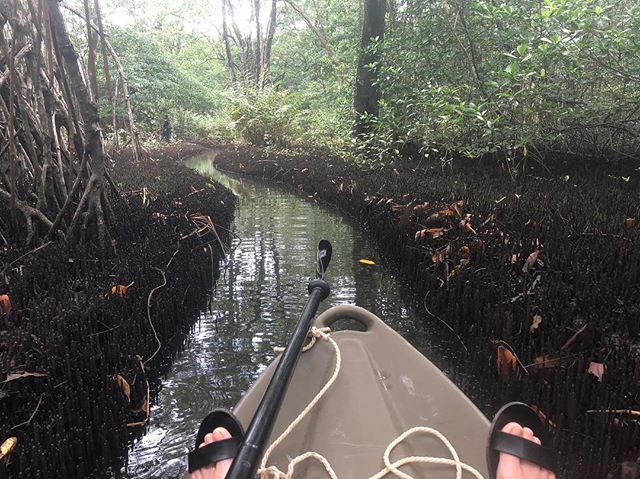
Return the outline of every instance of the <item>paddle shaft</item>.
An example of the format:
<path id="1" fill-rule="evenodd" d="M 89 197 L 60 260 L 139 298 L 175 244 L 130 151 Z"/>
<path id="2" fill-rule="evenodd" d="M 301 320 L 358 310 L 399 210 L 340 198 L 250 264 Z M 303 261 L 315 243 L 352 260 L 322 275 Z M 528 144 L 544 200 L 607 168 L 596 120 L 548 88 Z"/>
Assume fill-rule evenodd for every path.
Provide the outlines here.
<path id="1" fill-rule="evenodd" d="M 314 279 L 309 284 L 309 298 L 303 310 L 289 342 L 280 359 L 270 382 L 247 430 L 244 441 L 237 454 L 225 479 L 249 479 L 253 477 L 270 435 L 302 349 L 320 303 L 329 295 L 330 288 L 326 282 L 320 279 Z"/>

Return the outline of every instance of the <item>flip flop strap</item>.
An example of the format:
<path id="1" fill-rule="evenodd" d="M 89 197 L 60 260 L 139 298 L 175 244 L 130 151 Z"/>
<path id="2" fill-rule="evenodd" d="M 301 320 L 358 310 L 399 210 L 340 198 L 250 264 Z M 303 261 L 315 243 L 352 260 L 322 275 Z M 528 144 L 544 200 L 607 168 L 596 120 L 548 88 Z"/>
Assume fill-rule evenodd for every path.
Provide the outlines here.
<path id="1" fill-rule="evenodd" d="M 192 451 L 188 455 L 188 469 L 190 473 L 201 468 L 213 465 L 219 461 L 235 457 L 243 441 L 242 437 L 237 436 L 224 440 L 214 442 Z"/>
<path id="2" fill-rule="evenodd" d="M 497 430 L 493 435 L 490 444 L 490 448 L 497 451 L 506 453 L 535 464 L 543 468 L 556 473 L 557 465 L 557 455 L 555 451 L 547 447 L 535 443 L 527 439 Z"/>

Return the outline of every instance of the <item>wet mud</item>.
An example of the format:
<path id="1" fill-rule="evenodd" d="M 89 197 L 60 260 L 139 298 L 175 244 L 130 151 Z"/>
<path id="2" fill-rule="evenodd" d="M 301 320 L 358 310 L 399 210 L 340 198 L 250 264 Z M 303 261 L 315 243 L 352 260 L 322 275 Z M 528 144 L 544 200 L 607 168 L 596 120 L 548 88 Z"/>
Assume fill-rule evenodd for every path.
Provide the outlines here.
<path id="1" fill-rule="evenodd" d="M 219 243 L 229 241 L 226 231 L 233 219 L 235 198 L 227 188 L 212 183 L 181 164 L 180 160 L 202 149 L 183 145 L 148 154 L 149 158 L 136 164 L 128 153 L 114 153 L 111 174 L 121 196 L 112 198 L 117 217 L 108 255 L 100 255 L 89 246 L 72 251 L 62 243 L 45 244 L 33 252 L 7 247 L 0 254 L 0 298 L 4 298 L 0 320 L 0 442 L 14 436 L 18 443 L 8 457 L 0 461 L 0 477 L 41 478 L 89 478 L 96 470 L 121 470 L 129 439 L 139 433 L 147 422 L 150 405 L 155 401 L 160 380 L 177 354 L 212 290 L 223 254 Z"/>

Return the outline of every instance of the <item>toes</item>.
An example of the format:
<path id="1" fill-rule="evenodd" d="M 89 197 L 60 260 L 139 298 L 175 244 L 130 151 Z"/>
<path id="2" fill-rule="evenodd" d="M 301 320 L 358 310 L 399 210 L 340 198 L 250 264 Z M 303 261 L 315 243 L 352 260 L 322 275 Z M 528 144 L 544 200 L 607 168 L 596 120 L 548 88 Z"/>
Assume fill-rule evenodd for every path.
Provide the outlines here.
<path id="1" fill-rule="evenodd" d="M 502 428 L 502 432 L 508 433 L 511 434 L 518 436 L 522 436 L 522 428 L 518 423 L 514 422 L 510 422 Z"/>
<path id="2" fill-rule="evenodd" d="M 523 429 L 523 433 L 522 437 L 531 441 L 533 439 L 534 435 L 533 431 L 529 428 L 528 427 L 524 427 Z"/>
<path id="3" fill-rule="evenodd" d="M 205 444 L 209 444 L 215 441 L 215 439 L 213 433 L 209 433 L 205 435 Z"/>
<path id="4" fill-rule="evenodd" d="M 214 439 L 212 440 L 217 441 L 228 439 L 231 438 L 231 434 L 228 431 L 228 430 L 222 427 L 218 427 L 213 431 L 212 435 Z"/>
<path id="5" fill-rule="evenodd" d="M 535 443 L 539 445 L 541 445 L 541 441 L 537 436 L 533 436 L 531 440 Z"/>

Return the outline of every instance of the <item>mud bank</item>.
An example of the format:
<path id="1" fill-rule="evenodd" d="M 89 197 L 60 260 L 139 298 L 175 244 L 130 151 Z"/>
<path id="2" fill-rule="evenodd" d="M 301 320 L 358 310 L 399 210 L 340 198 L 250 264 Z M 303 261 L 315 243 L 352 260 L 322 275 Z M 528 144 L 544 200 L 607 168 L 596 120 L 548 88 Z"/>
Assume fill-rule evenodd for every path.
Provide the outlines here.
<path id="1" fill-rule="evenodd" d="M 249 147 L 223 147 L 215 160 L 220 169 L 273 181 L 355 216 L 378 243 L 382 253 L 405 277 L 425 315 L 441 319 L 443 331 L 449 329 L 460 347 L 459 368 L 482 379 L 488 394 L 478 397 L 468 392 L 489 417 L 505 402 L 519 399 L 537 407 L 554 423 L 556 446 L 562 452 L 564 473 L 573 477 L 620 477 L 623 461 L 636 460 L 640 451 L 640 428 L 636 411 L 640 409 L 640 258 L 640 195 L 636 178 L 609 177 L 605 171 L 582 173 L 563 171 L 511 181 L 500 170 L 466 165 L 451 173 L 432 163 L 407 163 L 380 170 L 366 170 L 320 150 L 276 154 Z"/>
<path id="2" fill-rule="evenodd" d="M 113 199 L 118 223 L 113 227 L 110 253 L 105 259 L 88 248 L 71 252 L 62 244 L 50 243 L 32 252 L 7 249 L 1 253 L 0 294 L 6 294 L 12 305 L 0 317 L 0 442 L 12 436 L 17 438 L 17 445 L 6 461 L 0 461 L 0 477 L 43 478 L 48 477 L 83 478 L 109 468 L 118 471 L 126 454 L 126 441 L 144 425 L 160 379 L 183 344 L 185 336 L 204 307 L 217 275 L 218 262 L 223 255 L 219 242 L 229 241 L 225 233 L 233 218 L 235 199 L 230 191 L 207 180 L 176 161 L 202 149 L 191 145 L 181 145 L 150 153 L 148 159 L 135 164 L 127 152 L 113 154 L 112 177 L 121 194 Z"/>

